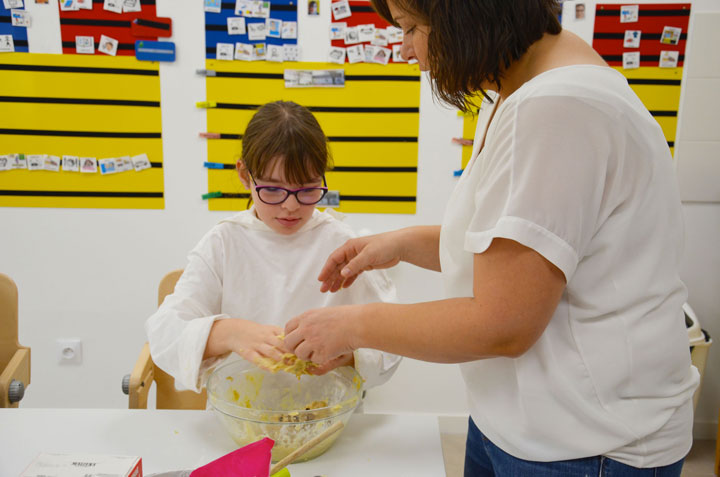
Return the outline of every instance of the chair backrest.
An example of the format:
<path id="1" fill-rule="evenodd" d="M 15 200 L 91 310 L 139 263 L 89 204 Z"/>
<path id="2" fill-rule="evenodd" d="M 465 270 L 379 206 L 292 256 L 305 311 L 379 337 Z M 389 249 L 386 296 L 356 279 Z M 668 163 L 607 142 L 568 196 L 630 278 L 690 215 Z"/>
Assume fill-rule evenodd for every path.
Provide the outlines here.
<path id="1" fill-rule="evenodd" d="M 7 365 L 17 350 L 22 348 L 18 341 L 18 293 L 17 288 L 13 280 L 6 275 L 0 273 L 0 374 Z"/>
<path id="2" fill-rule="evenodd" d="M 18 402 L 11 402 L 8 392 L 12 385 L 12 381 L 17 380 L 26 388 L 30 383 L 30 348 L 20 345 L 18 339 L 18 290 L 13 280 L 5 274 L 0 273 L 0 407 L 18 407 Z"/>
<path id="3" fill-rule="evenodd" d="M 156 409 L 205 409 L 207 404 L 206 390 L 204 390 L 199 394 L 192 391 L 176 391 L 174 378 L 153 364 L 154 372 L 154 379 L 156 386 Z M 184 270 L 180 269 L 171 272 L 165 275 L 161 281 L 158 288 L 158 307 L 162 304 L 166 296 L 173 292 L 176 284 Z"/>

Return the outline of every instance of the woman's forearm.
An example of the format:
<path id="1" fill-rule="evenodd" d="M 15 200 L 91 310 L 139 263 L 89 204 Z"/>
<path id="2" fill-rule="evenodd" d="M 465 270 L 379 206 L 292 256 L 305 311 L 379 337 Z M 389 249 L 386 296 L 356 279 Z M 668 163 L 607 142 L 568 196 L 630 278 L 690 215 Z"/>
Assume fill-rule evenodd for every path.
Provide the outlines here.
<path id="1" fill-rule="evenodd" d="M 395 232 L 398 238 L 401 242 L 401 260 L 423 268 L 435 271 L 440 271 L 439 246 L 440 230 L 440 226 L 416 226 L 402 229 Z"/>
<path id="2" fill-rule="evenodd" d="M 515 357 L 521 355 L 537 337 L 523 336 L 520 316 L 512 319 L 502 316 L 494 316 L 484 313 L 474 297 L 451 299 L 407 305 L 376 303 L 362 306 L 359 314 L 353 317 L 354 347 L 376 349 L 425 361 L 444 363 L 458 363 L 499 356 Z"/>

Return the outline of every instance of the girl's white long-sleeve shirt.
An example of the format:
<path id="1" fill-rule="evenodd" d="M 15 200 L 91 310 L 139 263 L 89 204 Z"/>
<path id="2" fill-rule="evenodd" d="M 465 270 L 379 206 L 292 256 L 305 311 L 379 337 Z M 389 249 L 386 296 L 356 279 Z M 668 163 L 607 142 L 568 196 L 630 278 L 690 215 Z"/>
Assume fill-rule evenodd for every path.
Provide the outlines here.
<path id="1" fill-rule="evenodd" d="M 178 388 L 200 391 L 213 368 L 222 363 L 243 358 L 234 353 L 222 358 L 202 359 L 212 324 L 219 319 L 240 318 L 264 324 L 283 327 L 288 320 L 309 309 L 352 304 L 395 301 L 395 289 L 383 271 L 364 272 L 352 286 L 335 293 L 321 293 L 317 277 L 329 254 L 354 235 L 349 227 L 329 213 L 316 211 L 302 229 L 291 235 L 283 235 L 276 233 L 255 216 L 254 210 L 250 209 L 222 221 L 208 232 L 189 254 L 188 263 L 173 292 L 146 322 L 145 327 L 154 363 L 174 377 Z M 391 376 L 399 364 L 401 357 L 375 350 L 360 349 L 354 352 L 355 367 L 364 380 L 367 388 L 383 383 Z"/>

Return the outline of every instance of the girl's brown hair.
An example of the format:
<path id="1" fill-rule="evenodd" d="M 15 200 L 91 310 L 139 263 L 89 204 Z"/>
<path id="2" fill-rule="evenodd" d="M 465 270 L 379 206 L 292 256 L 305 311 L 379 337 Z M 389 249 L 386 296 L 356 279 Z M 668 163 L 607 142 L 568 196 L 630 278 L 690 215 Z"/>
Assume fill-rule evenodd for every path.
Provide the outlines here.
<path id="1" fill-rule="evenodd" d="M 272 168 L 276 160 L 283 160 L 283 168 L 285 179 L 288 183 L 301 185 L 309 183 L 323 177 L 326 171 L 332 167 L 332 160 L 328 145 L 328 140 L 316 119 L 308 109 L 294 102 L 278 101 L 265 104 L 259 108 L 250 121 L 242 138 L 242 161 L 249 172 L 256 178 L 269 179 L 265 176 Z"/>
<path id="2" fill-rule="evenodd" d="M 423 24 L 429 26 L 428 47 L 428 65 L 432 82 L 433 92 L 437 98 L 466 112 L 471 110 L 479 94 L 488 97 L 481 85 L 489 83 L 501 86 L 502 72 L 525 53 L 529 47 L 546 33 L 557 34 L 562 30 L 557 17 L 559 6 L 557 0 L 370 0 L 373 7 L 385 20 L 397 26 L 390 12 L 388 2 L 410 14 Z"/>

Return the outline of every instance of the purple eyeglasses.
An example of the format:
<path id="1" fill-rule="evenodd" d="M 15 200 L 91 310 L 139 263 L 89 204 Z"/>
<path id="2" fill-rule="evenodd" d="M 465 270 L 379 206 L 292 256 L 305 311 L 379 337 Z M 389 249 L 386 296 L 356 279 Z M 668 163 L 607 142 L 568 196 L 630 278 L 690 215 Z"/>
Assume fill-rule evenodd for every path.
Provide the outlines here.
<path id="1" fill-rule="evenodd" d="M 313 187 L 294 189 L 288 189 L 276 186 L 258 186 L 253 178 L 252 174 L 249 174 L 250 178 L 261 201 L 269 205 L 277 205 L 283 203 L 292 194 L 301 205 L 314 205 L 321 201 L 328 191 L 325 178 L 323 175 L 323 183 L 324 187 Z"/>

